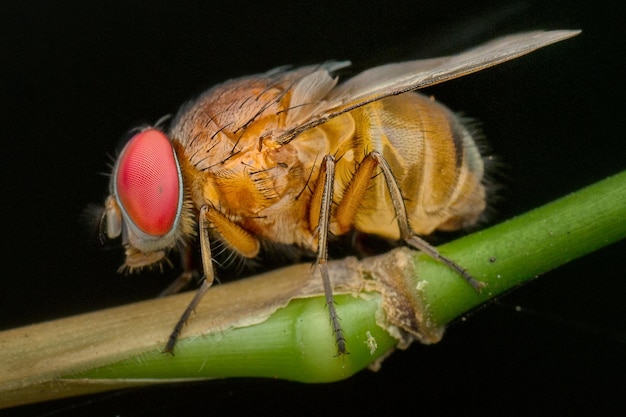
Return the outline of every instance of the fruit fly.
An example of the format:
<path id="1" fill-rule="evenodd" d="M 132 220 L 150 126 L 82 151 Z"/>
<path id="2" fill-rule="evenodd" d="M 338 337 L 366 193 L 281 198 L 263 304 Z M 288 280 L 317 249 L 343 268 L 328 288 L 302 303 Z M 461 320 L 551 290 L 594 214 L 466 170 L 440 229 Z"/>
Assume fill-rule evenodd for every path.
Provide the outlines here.
<path id="1" fill-rule="evenodd" d="M 486 207 L 483 158 L 471 133 L 458 116 L 434 100 L 413 91 L 485 69 L 577 34 L 577 30 L 523 33 L 504 37 L 457 55 L 385 65 L 369 69 L 339 84 L 336 72 L 348 66 L 350 62 L 333 62 L 293 69 L 281 67 L 262 74 L 235 79 L 213 87 L 180 110 L 167 133 L 156 127 L 139 128 L 122 150 L 114 166 L 100 226 L 109 239 L 121 236 L 126 253 L 123 269 L 134 270 L 163 263 L 173 248 L 188 253 L 191 242 L 198 238 L 203 266 L 204 280 L 170 336 L 165 350 L 170 352 L 193 310 L 214 280 L 211 247 L 218 242 L 243 258 L 256 258 L 265 242 L 292 245 L 316 254 L 316 264 L 324 285 L 326 301 L 339 354 L 346 352 L 346 343 L 335 308 L 327 263 L 328 237 L 354 231 L 404 242 L 452 268 L 478 291 L 482 284 L 452 260 L 445 257 L 420 237 L 438 230 L 451 231 L 473 225 Z M 185 270 L 183 282 L 191 276 Z"/>

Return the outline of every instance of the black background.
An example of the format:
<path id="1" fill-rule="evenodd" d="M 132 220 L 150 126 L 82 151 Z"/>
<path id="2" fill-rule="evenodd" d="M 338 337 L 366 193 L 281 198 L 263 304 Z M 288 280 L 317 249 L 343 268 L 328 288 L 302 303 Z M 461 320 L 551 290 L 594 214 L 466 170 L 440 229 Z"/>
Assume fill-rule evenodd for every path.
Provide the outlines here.
<path id="1" fill-rule="evenodd" d="M 589 1 L 439 2 L 244 2 L 236 0 L 188 5 L 156 0 L 151 2 L 22 2 L 0 6 L 2 111 L 2 205 L 3 235 L 0 328 L 4 329 L 153 297 L 177 274 L 144 274 L 127 277 L 114 273 L 122 258 L 121 250 L 99 248 L 79 219 L 86 204 L 101 203 L 106 194 L 109 157 L 126 131 L 139 124 L 154 122 L 206 88 L 231 77 L 260 72 L 282 64 L 300 65 L 334 59 L 352 59 L 357 70 L 386 62 L 453 53 L 503 34 L 532 29 L 582 28 L 580 36 L 518 60 L 426 90 L 451 107 L 480 120 L 493 151 L 506 163 L 504 189 L 494 222 L 514 216 L 626 168 L 623 129 L 624 19 L 618 11 Z M 378 373 L 363 372 L 346 381 L 312 386 L 281 381 L 239 379 L 124 391 L 45 403 L 2 412 L 8 415 L 100 416 L 223 415 L 452 415 L 602 415 L 614 408 L 624 410 L 626 326 L 624 321 L 625 245 L 620 243 L 551 272 L 451 328 L 441 344 L 395 353 Z"/>

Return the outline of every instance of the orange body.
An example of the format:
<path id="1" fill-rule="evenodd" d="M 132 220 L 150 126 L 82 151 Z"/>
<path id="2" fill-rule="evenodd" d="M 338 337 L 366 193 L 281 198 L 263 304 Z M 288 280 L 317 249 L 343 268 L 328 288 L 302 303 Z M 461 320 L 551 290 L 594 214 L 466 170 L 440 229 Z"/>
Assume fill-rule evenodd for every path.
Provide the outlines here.
<path id="1" fill-rule="evenodd" d="M 274 140 L 272 134 L 287 129 L 292 111 L 302 111 L 301 107 L 293 107 L 292 78 L 270 75 L 231 81 L 211 89 L 178 116 L 170 135 L 181 163 L 184 180 L 195 207 L 212 206 L 255 238 L 317 250 L 316 225 L 309 221 L 313 188 L 317 180 L 322 158 L 329 154 L 335 156 L 334 202 L 338 203 L 360 162 L 371 151 L 379 151 L 390 165 L 403 194 L 412 229 L 419 234 L 431 234 L 435 229 L 452 230 L 473 224 L 485 207 L 485 191 L 481 181 L 483 174 L 482 158 L 469 132 L 454 114 L 432 99 L 413 93 L 389 97 L 352 110 L 305 131 L 285 144 Z M 354 210 L 354 229 L 392 239 L 400 238 L 393 208 L 383 178 L 372 178 L 362 201 Z M 247 257 L 255 256 L 259 246 L 228 240 L 228 233 L 220 231 L 220 225 L 214 224 L 217 234 L 234 250 Z M 331 231 L 338 236 L 349 230 L 337 222 L 331 212 Z"/>

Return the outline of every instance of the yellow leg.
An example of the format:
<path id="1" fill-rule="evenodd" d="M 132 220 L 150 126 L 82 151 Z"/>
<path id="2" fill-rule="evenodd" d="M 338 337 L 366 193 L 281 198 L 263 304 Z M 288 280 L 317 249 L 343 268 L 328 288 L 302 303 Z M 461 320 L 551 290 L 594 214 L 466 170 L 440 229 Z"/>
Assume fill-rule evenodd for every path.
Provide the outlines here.
<path id="1" fill-rule="evenodd" d="M 206 293 L 210 288 L 214 280 L 214 272 L 213 268 L 209 236 L 208 232 L 210 223 L 230 247 L 242 255 L 251 258 L 255 257 L 258 254 L 260 247 L 258 240 L 218 211 L 207 206 L 203 206 L 200 211 L 199 216 L 199 236 L 202 260 L 203 266 L 204 278 L 200 287 L 178 321 L 169 337 L 164 351 L 173 354 L 173 350 L 177 340 L 183 328 L 190 316 Z"/>

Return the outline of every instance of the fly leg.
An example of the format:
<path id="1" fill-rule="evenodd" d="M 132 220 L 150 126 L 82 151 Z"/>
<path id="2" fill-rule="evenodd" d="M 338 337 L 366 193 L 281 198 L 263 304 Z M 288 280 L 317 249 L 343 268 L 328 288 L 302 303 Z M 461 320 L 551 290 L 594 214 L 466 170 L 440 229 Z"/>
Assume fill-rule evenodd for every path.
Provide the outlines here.
<path id="1" fill-rule="evenodd" d="M 203 206 L 200 211 L 199 216 L 199 239 L 201 247 L 201 252 L 204 276 L 203 280 L 200 287 L 176 324 L 169 338 L 164 351 L 173 354 L 173 350 L 177 340 L 184 326 L 192 313 L 211 286 L 214 280 L 214 276 L 208 231 L 206 214 L 208 210 L 208 206 Z"/>
<path id="2" fill-rule="evenodd" d="M 337 349 L 339 355 L 347 353 L 345 338 L 339 320 L 336 310 L 333 295 L 333 290 L 330 281 L 327 264 L 328 240 L 329 228 L 333 194 L 335 163 L 334 159 L 332 155 L 327 155 L 323 160 L 315 189 L 311 201 L 311 208 L 309 212 L 309 223 L 313 231 L 317 226 L 317 234 L 318 240 L 316 264 L 319 269 L 321 275 L 324 288 L 326 304 L 329 314 L 335 338 Z"/>
<path id="3" fill-rule="evenodd" d="M 189 246 L 181 244 L 179 250 L 183 272 L 167 287 L 159 294 L 159 297 L 163 297 L 176 294 L 188 286 L 191 281 L 196 281 L 199 275 L 192 262 L 192 255 Z"/>
<path id="4" fill-rule="evenodd" d="M 229 246 L 234 250 L 247 257 L 252 258 L 258 254 L 260 246 L 258 240 L 218 211 L 207 206 L 203 206 L 200 211 L 199 216 L 199 237 L 204 276 L 203 280 L 200 287 L 178 321 L 170 335 L 164 351 L 173 354 L 173 350 L 177 340 L 190 316 L 210 288 L 214 280 L 214 272 L 212 264 L 212 260 L 209 236 L 209 224 L 211 224 Z"/>
<path id="5" fill-rule="evenodd" d="M 341 234 L 346 232 L 352 227 L 357 210 L 363 199 L 370 181 L 375 174 L 377 168 L 381 169 L 391 198 L 400 232 L 401 239 L 410 246 L 421 251 L 455 271 L 477 291 L 481 290 L 485 284 L 475 279 L 462 267 L 448 258 L 440 254 L 438 250 L 421 238 L 411 230 L 408 220 L 407 212 L 401 192 L 389 165 L 379 152 L 373 151 L 364 158 L 345 191 L 341 202 L 334 214 L 336 233 Z"/>

